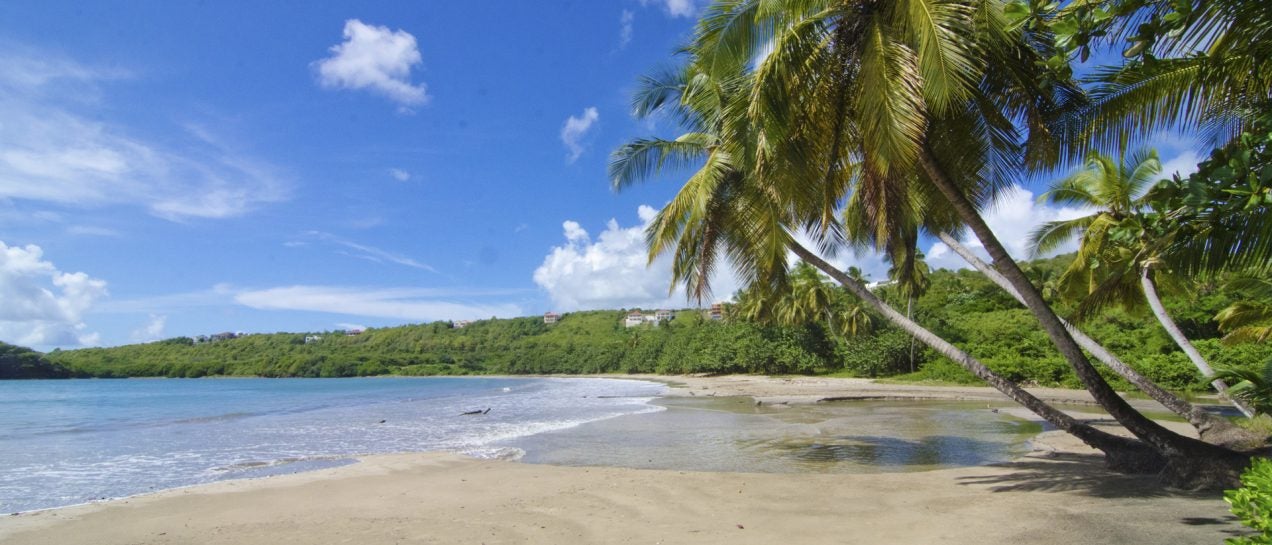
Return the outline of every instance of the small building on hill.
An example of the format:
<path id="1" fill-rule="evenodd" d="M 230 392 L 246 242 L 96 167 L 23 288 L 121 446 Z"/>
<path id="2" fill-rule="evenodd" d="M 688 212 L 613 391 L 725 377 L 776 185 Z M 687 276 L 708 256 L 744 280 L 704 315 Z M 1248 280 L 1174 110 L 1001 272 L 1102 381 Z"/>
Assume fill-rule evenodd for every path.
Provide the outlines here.
<path id="1" fill-rule="evenodd" d="M 633 327 L 641 325 L 645 322 L 645 317 L 640 310 L 631 310 L 626 316 L 624 321 L 625 327 Z"/>
<path id="2" fill-rule="evenodd" d="M 543 324 L 556 324 L 560 317 L 560 315 L 550 311 L 545 313 L 543 317 Z"/>

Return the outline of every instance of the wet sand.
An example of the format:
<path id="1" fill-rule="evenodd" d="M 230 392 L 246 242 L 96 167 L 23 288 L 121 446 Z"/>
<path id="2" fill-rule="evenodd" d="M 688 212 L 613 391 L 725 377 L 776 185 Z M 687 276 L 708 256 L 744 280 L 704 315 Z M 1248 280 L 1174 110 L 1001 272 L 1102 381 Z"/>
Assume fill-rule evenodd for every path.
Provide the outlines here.
<path id="1" fill-rule="evenodd" d="M 1241 530 L 1218 493 L 1186 493 L 1160 489 L 1151 477 L 1117 475 L 1103 470 L 1095 452 L 1062 433 L 1049 431 L 1035 438 L 1031 453 L 1009 463 L 921 472 L 858 474 L 758 474 L 556 466 L 470 459 L 448 454 L 409 454 L 367 457 L 357 464 L 314 472 L 252 480 L 223 482 L 89 505 L 7 516 L 0 520 L 0 542 L 16 544 L 150 544 L 413 543 L 976 543 L 980 544 L 1217 543 Z M 671 395 L 753 395 L 765 403 L 800 403 L 838 397 L 980 399 L 981 390 L 865 384 L 845 379 L 789 379 L 754 377 L 676 378 Z M 1081 393 L 1062 391 L 1063 398 L 1081 402 Z"/>

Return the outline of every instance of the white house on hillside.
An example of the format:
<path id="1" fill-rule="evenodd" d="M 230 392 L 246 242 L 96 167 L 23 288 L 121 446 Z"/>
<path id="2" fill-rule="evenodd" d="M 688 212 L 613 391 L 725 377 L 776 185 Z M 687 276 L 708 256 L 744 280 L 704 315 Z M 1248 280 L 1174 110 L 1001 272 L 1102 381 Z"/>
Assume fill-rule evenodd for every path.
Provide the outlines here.
<path id="1" fill-rule="evenodd" d="M 645 316 L 638 310 L 632 310 L 627 315 L 625 319 L 625 327 L 633 327 L 641 325 L 645 322 Z"/>

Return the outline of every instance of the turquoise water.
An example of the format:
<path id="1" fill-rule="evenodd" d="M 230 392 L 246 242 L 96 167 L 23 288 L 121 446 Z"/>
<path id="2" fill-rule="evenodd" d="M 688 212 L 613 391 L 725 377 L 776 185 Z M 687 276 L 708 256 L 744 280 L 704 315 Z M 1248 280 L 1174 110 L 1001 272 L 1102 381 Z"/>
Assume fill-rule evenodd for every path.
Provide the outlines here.
<path id="1" fill-rule="evenodd" d="M 602 379 L 526 378 L 379 378 L 371 379 L 207 379 L 0 381 L 0 513 L 62 506 L 220 480 L 296 472 L 351 463 L 357 454 L 448 450 L 478 457 L 515 459 L 535 463 L 687 470 L 762 472 L 863 472 L 924 470 L 1001 462 L 1021 454 L 1039 425 L 985 408 L 983 403 L 866 401 L 797 406 L 756 406 L 747 398 L 659 398 L 667 386 L 651 382 Z"/>
<path id="2" fill-rule="evenodd" d="M 224 479 L 252 477 L 344 464 L 357 454 L 446 450 L 482 457 L 519 457 L 524 452 L 512 445 L 522 438 L 620 416 L 663 410 L 647 402 L 664 391 L 664 385 L 638 381 L 589 379 L 466 378 L 381 378 L 373 379 L 193 379 L 31 381 L 0 381 L 0 513 L 69 505 Z M 460 416 L 465 412 L 490 408 L 487 414 Z"/>

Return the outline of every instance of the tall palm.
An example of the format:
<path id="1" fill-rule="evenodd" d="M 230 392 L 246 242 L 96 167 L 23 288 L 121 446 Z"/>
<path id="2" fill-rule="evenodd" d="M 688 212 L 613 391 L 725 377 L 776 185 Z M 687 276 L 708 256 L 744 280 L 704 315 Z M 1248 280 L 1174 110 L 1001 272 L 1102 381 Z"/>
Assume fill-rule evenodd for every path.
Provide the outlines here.
<path id="1" fill-rule="evenodd" d="M 912 318 L 913 305 L 916 298 L 922 296 L 927 290 L 930 284 L 928 277 L 930 270 L 921 253 L 913 252 L 906 256 L 908 260 L 903 259 L 900 265 L 894 265 L 888 272 L 889 278 L 896 282 L 899 293 L 906 298 L 906 318 Z M 912 337 L 909 351 L 910 367 L 911 372 L 915 371 L 914 339 Z"/>
<path id="2" fill-rule="evenodd" d="M 866 304 L 856 298 L 853 298 L 841 312 L 841 333 L 852 337 L 869 333 L 874 330 L 874 320 Z M 854 282 L 861 285 L 867 285 L 867 279 L 862 270 L 855 266 L 849 266 L 844 272 Z"/>
<path id="3" fill-rule="evenodd" d="M 794 323 L 806 323 L 824 320 L 830 330 L 835 331 L 834 305 L 835 290 L 823 280 L 821 273 L 811 266 L 803 263 L 796 265 L 790 272 L 790 288 L 783 308 L 784 312 L 783 321 Z"/>
<path id="4" fill-rule="evenodd" d="M 730 133 L 734 138 L 721 138 L 719 133 L 690 133 L 674 140 L 637 139 L 613 152 L 609 175 L 618 189 L 647 178 L 669 166 L 686 166 L 696 159 L 700 165 L 677 194 L 659 214 L 647 232 L 651 259 L 665 252 L 672 252 L 674 282 L 690 285 L 690 295 L 709 289 L 710 275 L 690 265 L 714 261 L 718 253 L 725 253 L 734 269 L 748 279 L 749 289 L 766 290 L 786 282 L 784 261 L 775 267 L 768 248 L 788 249 L 802 260 L 825 272 L 885 318 L 1059 428 L 1106 452 L 1109 466 L 1130 471 L 1158 471 L 1164 461 L 1157 451 L 1143 444 L 1100 431 L 1048 405 L 1010 381 L 998 376 L 976 359 L 900 314 L 872 293 L 861 280 L 830 265 L 817 254 L 794 241 L 789 231 L 809 223 L 808 219 L 822 208 L 797 210 L 791 206 L 763 206 L 790 201 L 773 193 L 742 160 L 749 155 L 732 151 L 739 147 L 733 139 L 748 143 L 744 131 Z M 642 116 L 665 110 L 679 115 L 683 124 L 693 128 L 710 127 L 722 102 L 716 99 L 702 100 L 694 93 L 715 93 L 727 86 L 706 84 L 692 65 L 683 72 L 646 78 L 636 100 L 636 114 Z M 703 191 L 704 180 L 728 180 L 730 191 Z M 694 211 L 725 210 L 725 215 Z M 771 296 L 771 292 L 759 291 L 755 297 Z M 731 161 L 711 160 L 727 154 Z M 757 194 L 768 197 L 754 200 Z"/>
<path id="5" fill-rule="evenodd" d="M 1153 399 L 1176 414 L 1184 418 L 1196 429 L 1203 440 L 1220 445 L 1242 447 L 1262 444 L 1266 438 L 1235 425 L 1229 421 L 1192 404 L 1159 386 L 1122 361 L 1108 349 L 1072 325 L 1065 323 L 1076 341 L 1094 357 Z M 977 270 L 1022 303 L 1022 299 L 1006 279 L 950 234 L 943 232 L 938 234 L 938 238 Z"/>
<path id="6" fill-rule="evenodd" d="M 807 263 L 798 262 L 788 274 L 789 279 L 784 291 L 776 292 L 763 284 L 755 284 L 735 294 L 737 314 L 751 320 L 761 322 L 771 322 L 789 325 L 802 325 L 810 323 L 822 323 L 833 336 L 856 336 L 868 333 L 873 329 L 873 320 L 866 306 L 841 290 L 836 288 L 816 269 Z"/>
<path id="7" fill-rule="evenodd" d="M 1136 308 L 1146 301 L 1159 322 L 1202 375 L 1211 380 L 1214 387 L 1248 417 L 1254 415 L 1248 405 L 1228 395 L 1228 386 L 1224 381 L 1215 377 L 1215 372 L 1166 311 L 1158 294 L 1157 282 L 1169 276 L 1170 270 L 1162 253 L 1164 236 L 1161 230 L 1170 228 L 1146 212 L 1146 191 L 1161 169 L 1156 151 L 1134 153 L 1120 162 L 1096 152 L 1088 159 L 1086 167 L 1056 182 L 1040 198 L 1054 203 L 1093 209 L 1092 213 L 1077 218 L 1049 222 L 1039 227 L 1030 237 L 1034 255 L 1050 251 L 1078 235 L 1081 242 L 1077 255 L 1060 279 L 1060 291 L 1081 300 L 1076 316 L 1081 318 L 1110 305 Z"/>
<path id="8" fill-rule="evenodd" d="M 1051 158 L 1043 123 L 1064 97 L 1064 86 L 1033 77 L 1037 58 L 1027 37 L 1005 26 L 999 3 L 987 0 L 956 3 L 933 0 L 853 1 L 739 0 L 716 2 L 704 18 L 691 51 L 710 69 L 723 74 L 745 69 L 765 47 L 773 51 L 754 64 L 755 85 L 744 109 L 762 144 L 752 166 L 774 195 L 821 195 L 821 211 L 832 207 L 848 187 L 871 203 L 868 226 L 881 241 L 889 241 L 915 222 L 912 203 L 923 203 L 923 229 L 963 222 L 972 230 L 1096 401 L 1126 428 L 1170 459 L 1175 476 L 1187 479 L 1204 466 L 1231 480 L 1246 457 L 1175 434 L 1131 408 L 1104 380 L 977 211 L 1010 177 L 1018 159 L 1039 162 Z M 794 218 L 798 223 L 813 224 L 825 213 Z M 1013 123 L 1018 119 L 1033 129 L 1020 136 Z"/>

